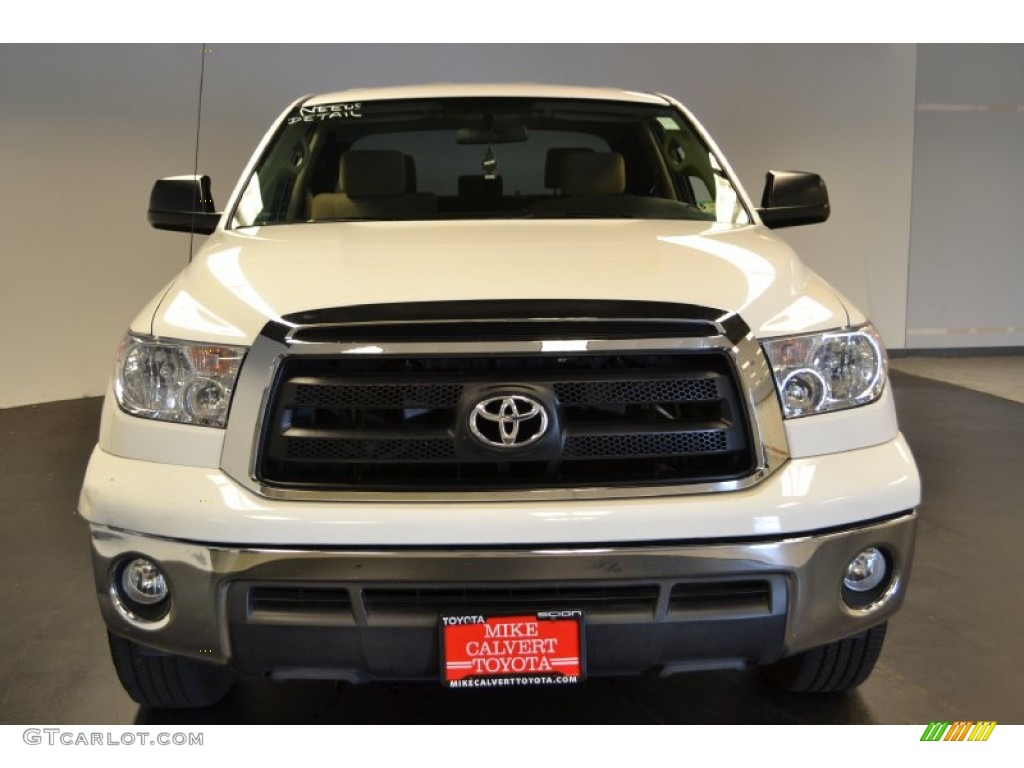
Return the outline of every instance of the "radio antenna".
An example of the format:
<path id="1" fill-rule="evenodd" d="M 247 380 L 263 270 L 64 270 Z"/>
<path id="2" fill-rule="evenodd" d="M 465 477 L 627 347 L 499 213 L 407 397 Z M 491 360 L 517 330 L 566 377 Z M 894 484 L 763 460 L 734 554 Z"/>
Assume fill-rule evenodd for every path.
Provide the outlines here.
<path id="1" fill-rule="evenodd" d="M 195 216 L 198 202 L 197 197 L 198 193 L 198 165 L 202 100 L 205 65 L 206 44 L 202 42 L 201 53 L 201 63 L 196 124 L 195 150 L 194 157 L 192 215 L 189 245 L 189 263 L 192 259 L 195 228 Z"/>

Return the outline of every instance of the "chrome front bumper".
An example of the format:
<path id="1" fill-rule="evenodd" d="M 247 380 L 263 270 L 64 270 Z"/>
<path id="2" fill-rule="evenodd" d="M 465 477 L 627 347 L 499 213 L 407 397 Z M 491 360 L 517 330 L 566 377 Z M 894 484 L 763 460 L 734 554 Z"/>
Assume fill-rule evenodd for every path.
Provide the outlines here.
<path id="1" fill-rule="evenodd" d="M 91 526 L 96 587 L 104 619 L 113 632 L 160 651 L 233 666 L 243 671 L 286 678 L 317 677 L 357 680 L 380 678 L 424 678 L 437 668 L 437 616 L 427 611 L 377 611 L 367 598 L 377 590 L 419 590 L 502 589 L 644 588 L 652 595 L 649 608 L 587 612 L 587 651 L 592 674 L 738 667 L 771 661 L 857 633 L 890 617 L 902 604 L 913 554 L 916 513 L 909 512 L 849 528 L 766 540 L 568 548 L 345 548 L 323 549 L 234 548 L 152 537 L 98 525 Z M 111 576 L 124 557 L 139 554 L 155 561 L 166 575 L 173 599 L 167 619 L 150 624 L 128 620 L 114 606 L 110 596 Z M 867 546 L 879 546 L 891 555 L 895 578 L 884 600 L 869 610 L 851 610 L 841 599 L 842 574 L 849 559 Z M 286 614 L 255 610 L 248 594 L 253 586 L 331 588 L 345 596 L 348 604 L 335 613 L 296 611 Z M 676 590 L 701 585 L 754 581 L 765 584 L 767 598 L 757 606 L 739 602 L 679 607 L 673 600 Z"/>

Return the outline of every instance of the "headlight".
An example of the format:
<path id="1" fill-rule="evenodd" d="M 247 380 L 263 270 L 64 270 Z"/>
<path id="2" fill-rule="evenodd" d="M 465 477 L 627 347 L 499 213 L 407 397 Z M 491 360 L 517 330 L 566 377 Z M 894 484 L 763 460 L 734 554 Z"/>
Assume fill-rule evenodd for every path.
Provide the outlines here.
<path id="1" fill-rule="evenodd" d="M 859 328 L 769 340 L 761 343 L 770 361 L 785 417 L 790 418 L 854 407 L 874 401 L 883 393 L 886 376 L 886 357 L 880 337 L 870 325 Z"/>
<path id="2" fill-rule="evenodd" d="M 132 415 L 176 422 L 221 427 L 226 425 L 228 409 L 240 365 L 247 351 L 246 347 L 191 343 L 146 337 L 128 334 L 119 347 L 114 380 L 114 392 L 121 408 Z"/>

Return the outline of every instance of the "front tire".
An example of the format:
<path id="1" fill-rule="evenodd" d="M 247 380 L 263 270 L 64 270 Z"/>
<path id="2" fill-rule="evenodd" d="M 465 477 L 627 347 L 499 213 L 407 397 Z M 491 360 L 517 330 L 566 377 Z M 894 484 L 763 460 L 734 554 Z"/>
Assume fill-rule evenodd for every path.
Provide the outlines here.
<path id="1" fill-rule="evenodd" d="M 228 669 L 144 648 L 129 640 L 108 633 L 112 660 L 121 683 L 133 700 L 143 706 L 163 708 L 193 708 L 211 706 L 223 699 L 235 682 L 235 675 Z"/>
<path id="2" fill-rule="evenodd" d="M 829 693 L 846 691 L 855 688 L 865 681 L 871 673 L 880 654 L 886 633 L 887 624 L 883 623 L 856 635 L 783 659 L 765 669 L 765 673 L 769 680 L 784 690 L 795 692 Z"/>

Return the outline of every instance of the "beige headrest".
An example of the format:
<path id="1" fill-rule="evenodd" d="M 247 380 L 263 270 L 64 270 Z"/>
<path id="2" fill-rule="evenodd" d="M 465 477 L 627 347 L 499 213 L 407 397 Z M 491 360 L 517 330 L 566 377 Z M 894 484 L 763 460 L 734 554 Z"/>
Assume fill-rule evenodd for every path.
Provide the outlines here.
<path id="1" fill-rule="evenodd" d="M 349 197 L 372 197 L 401 195 L 406 191 L 407 177 L 405 156 L 401 151 L 387 150 L 348 151 L 341 157 L 340 170 L 341 188 Z"/>
<path id="2" fill-rule="evenodd" d="M 547 149 L 544 174 L 544 187 L 553 189 L 560 188 L 561 162 L 564 156 L 570 153 L 590 153 L 595 150 L 587 147 L 555 147 Z"/>
<path id="3" fill-rule="evenodd" d="M 563 155 L 561 162 L 561 190 L 566 196 L 587 197 L 604 196 L 622 194 L 626 186 L 624 158 L 620 153 L 572 152 Z"/>

